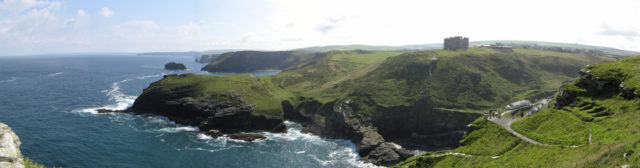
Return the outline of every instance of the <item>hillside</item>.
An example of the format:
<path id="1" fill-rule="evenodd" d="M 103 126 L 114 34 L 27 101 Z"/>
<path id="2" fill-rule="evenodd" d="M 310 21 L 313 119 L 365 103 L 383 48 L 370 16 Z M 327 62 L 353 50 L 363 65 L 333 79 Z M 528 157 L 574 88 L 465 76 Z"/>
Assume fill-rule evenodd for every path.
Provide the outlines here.
<path id="1" fill-rule="evenodd" d="M 574 49 L 597 50 L 603 51 L 607 55 L 624 57 L 628 56 L 639 55 L 640 52 L 636 51 L 632 51 L 624 50 L 608 47 L 596 46 L 580 44 L 570 43 L 545 42 L 541 41 L 534 41 L 512 40 L 489 40 L 485 41 L 471 41 L 469 46 L 475 46 L 488 45 L 497 43 L 501 43 L 509 45 L 527 45 L 531 46 L 552 47 L 561 47 L 567 49 Z M 358 45 L 341 45 L 319 46 L 302 48 L 293 50 L 300 50 L 318 52 L 324 52 L 334 50 L 359 50 L 382 51 L 408 51 L 423 50 L 442 49 L 442 43 L 430 43 L 428 44 L 415 44 L 411 45 L 389 46 Z"/>
<path id="2" fill-rule="evenodd" d="M 363 160 L 382 165 L 391 165 L 406 158 L 406 152 L 395 148 L 389 141 L 397 142 L 405 146 L 431 149 L 456 147 L 468 124 L 474 121 L 486 110 L 501 107 L 513 101 L 525 98 L 538 98 L 552 95 L 563 82 L 572 80 L 583 65 L 614 61 L 611 57 L 586 56 L 577 54 L 525 49 L 516 49 L 512 51 L 503 51 L 486 48 L 474 48 L 464 51 L 448 51 L 442 50 L 411 52 L 367 51 L 362 50 L 348 51 L 333 51 L 321 53 L 295 52 L 270 53 L 285 61 L 279 64 L 284 71 L 276 75 L 259 77 L 244 75 L 222 76 L 187 75 L 167 77 L 153 84 L 142 93 L 150 100 L 157 99 L 156 94 L 173 99 L 189 96 L 189 101 L 202 99 L 209 95 L 224 95 L 213 98 L 228 102 L 241 102 L 251 109 L 251 115 L 291 120 L 303 123 L 304 131 L 327 137 L 350 139 L 355 143 Z M 266 61 L 254 60 L 249 58 L 265 57 L 263 52 L 237 52 L 225 54 L 212 64 L 218 67 L 240 68 L 254 66 Z M 134 108 L 138 104 L 155 104 L 151 102 L 139 103 L 137 99 Z M 233 66 L 228 65 L 225 61 L 233 61 Z M 170 104 L 176 101 L 159 100 Z"/>
<path id="3" fill-rule="evenodd" d="M 240 51 L 236 52 L 231 52 L 225 53 L 219 56 L 212 62 L 202 68 L 201 70 L 211 72 L 249 72 L 259 70 L 276 69 L 280 70 L 302 61 L 306 60 L 314 56 L 317 53 L 304 51 L 275 51 L 271 52 L 257 51 Z"/>
<path id="4" fill-rule="evenodd" d="M 498 125 L 481 118 L 472 123 L 471 131 L 461 142 L 462 146 L 454 150 L 417 156 L 395 166 L 398 167 L 549 167 L 619 167 L 624 165 L 633 167 L 640 164 L 639 146 L 640 142 L 639 132 L 640 102 L 637 91 L 638 87 L 640 56 L 635 56 L 611 63 L 599 64 L 586 66 L 581 72 L 579 77 L 572 82 L 563 85 L 561 90 L 556 99 L 555 105 L 529 117 L 522 118 L 514 122 L 510 127 L 517 132 L 545 145 L 537 145 L 519 140 Z M 448 153 L 461 153 L 465 155 L 444 154 Z"/>

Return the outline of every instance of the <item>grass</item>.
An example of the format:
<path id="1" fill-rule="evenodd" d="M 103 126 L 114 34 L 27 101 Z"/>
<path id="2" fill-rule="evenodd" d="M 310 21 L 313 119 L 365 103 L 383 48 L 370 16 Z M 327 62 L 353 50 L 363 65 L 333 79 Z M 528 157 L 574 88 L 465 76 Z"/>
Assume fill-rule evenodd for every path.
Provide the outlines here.
<path id="1" fill-rule="evenodd" d="M 569 112 L 561 110 L 555 110 L 544 110 L 530 117 L 515 122 L 511 126 L 515 131 L 539 142 L 547 144 L 570 145 L 584 145 L 588 143 L 589 127 L 590 123 L 586 123 L 579 118 Z M 558 125 L 562 123 L 562 127 Z"/>
<path id="2" fill-rule="evenodd" d="M 180 78 L 165 80 L 169 90 L 184 87 L 197 88 L 191 94 L 197 96 L 206 93 L 231 93 L 242 95 L 245 101 L 256 104 L 255 113 L 276 117 L 280 112 L 280 102 L 284 100 L 295 101 L 300 96 L 326 103 L 338 100 L 349 100 L 358 105 L 357 114 L 375 118 L 394 111 L 384 109 L 413 106 L 417 103 L 425 104 L 425 108 L 479 113 L 484 110 L 501 107 L 511 102 L 522 99 L 537 99 L 551 95 L 562 83 L 571 79 L 583 65 L 613 60 L 605 57 L 588 57 L 576 54 L 524 49 L 517 49 L 513 52 L 495 50 L 487 48 L 472 48 L 457 51 L 441 50 L 410 52 L 374 51 L 355 50 L 351 51 L 329 51 L 307 59 L 300 59 L 297 64 L 290 65 L 283 72 L 273 76 L 257 77 L 245 75 L 234 75 L 213 77 L 193 75 Z M 223 60 L 234 60 L 238 57 L 246 58 L 255 52 L 238 53 L 225 55 L 211 64 L 221 65 Z M 293 61 L 291 56 L 286 58 L 289 62 Z M 290 56 L 302 53 L 291 52 Z M 431 110 L 425 109 L 424 113 Z"/>
<path id="3" fill-rule="evenodd" d="M 500 155 L 510 150 L 521 142 L 520 139 L 512 135 L 507 131 L 503 129 L 500 129 L 501 126 L 487 120 L 483 118 L 480 118 L 473 122 L 471 126 L 473 131 L 466 135 L 464 139 L 460 141 L 461 146 L 453 151 L 472 155 L 493 156 Z"/>
<path id="4" fill-rule="evenodd" d="M 540 112 L 511 124 L 512 128 L 521 134 L 540 142 L 550 144 L 554 146 L 544 146 L 521 142 L 511 148 L 506 147 L 513 146 L 514 142 L 507 140 L 513 136 L 503 134 L 503 128 L 486 124 L 477 124 L 484 119 L 475 120 L 473 127 L 474 131 L 466 135 L 461 146 L 453 151 L 476 155 L 458 156 L 447 156 L 434 158 L 432 153 L 414 157 L 395 166 L 402 167 L 406 166 L 415 167 L 618 167 L 623 165 L 640 166 L 640 139 L 638 135 L 640 131 L 640 99 L 626 99 L 616 92 L 604 94 L 595 91 L 587 86 L 577 85 L 573 82 L 565 85 L 562 89 L 584 92 L 575 98 L 575 103 L 555 109 L 546 108 Z M 634 78 L 640 74 L 629 69 L 633 69 L 638 63 L 634 61 L 638 56 L 617 62 L 590 66 L 595 76 L 603 80 L 625 80 Z M 500 153 L 498 158 L 487 157 L 486 153 Z M 589 128 L 591 128 L 592 143 L 588 145 Z M 617 76 L 618 72 L 622 72 L 623 76 Z M 485 152 L 487 148 L 496 150 Z M 575 81 L 583 80 L 582 76 Z M 477 140 L 485 137 L 488 140 Z M 419 160 L 415 158 L 429 158 Z M 570 147 L 577 144 L 579 147 Z M 601 75 L 614 75 L 608 77 Z"/>
<path id="5" fill-rule="evenodd" d="M 47 167 L 41 164 L 37 163 L 36 163 L 29 159 L 25 157 L 23 157 L 25 168 L 45 168 Z"/>

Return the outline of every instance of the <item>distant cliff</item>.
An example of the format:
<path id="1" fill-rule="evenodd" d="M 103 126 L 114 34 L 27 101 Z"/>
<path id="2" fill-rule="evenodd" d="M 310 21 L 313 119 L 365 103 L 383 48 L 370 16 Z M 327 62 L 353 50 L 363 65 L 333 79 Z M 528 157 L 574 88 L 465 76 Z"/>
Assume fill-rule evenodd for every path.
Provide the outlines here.
<path id="1" fill-rule="evenodd" d="M 301 51 L 276 51 L 272 52 L 254 51 L 240 51 L 236 52 L 231 52 L 222 54 L 212 62 L 201 69 L 201 70 L 211 72 L 249 72 L 259 70 L 266 70 L 271 69 L 282 70 L 292 65 L 309 59 L 317 54 L 315 52 Z"/>
<path id="2" fill-rule="evenodd" d="M 201 63 L 210 63 L 212 62 L 222 54 L 204 54 L 202 55 L 198 58 L 196 58 L 196 62 Z"/>

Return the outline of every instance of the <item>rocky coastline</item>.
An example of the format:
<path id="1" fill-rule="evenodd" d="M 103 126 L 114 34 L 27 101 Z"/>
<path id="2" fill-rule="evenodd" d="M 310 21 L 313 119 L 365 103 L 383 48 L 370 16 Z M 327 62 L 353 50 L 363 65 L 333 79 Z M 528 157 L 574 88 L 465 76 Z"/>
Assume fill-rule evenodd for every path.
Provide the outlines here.
<path id="1" fill-rule="evenodd" d="M 3 123 L 0 123 L 0 167 L 5 168 L 5 167 L 10 168 L 8 167 L 17 168 L 24 168 L 25 166 L 24 160 L 22 155 L 20 149 L 21 142 L 19 138 L 12 130 L 9 126 Z"/>

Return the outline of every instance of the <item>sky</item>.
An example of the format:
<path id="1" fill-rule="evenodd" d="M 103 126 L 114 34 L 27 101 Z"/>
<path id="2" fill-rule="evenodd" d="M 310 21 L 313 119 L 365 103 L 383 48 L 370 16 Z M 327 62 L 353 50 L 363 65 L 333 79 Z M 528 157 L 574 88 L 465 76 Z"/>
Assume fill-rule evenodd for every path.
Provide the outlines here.
<path id="1" fill-rule="evenodd" d="M 0 55 L 22 55 L 56 53 L 117 52 L 188 51 L 199 51 L 221 49 L 283 50 L 314 46 L 355 44 L 376 45 L 398 45 L 440 43 L 444 37 L 459 35 L 469 37 L 471 41 L 490 40 L 529 40 L 586 44 L 640 51 L 640 0 L 517 0 L 309 0 L 95 0 L 0 0 Z"/>

